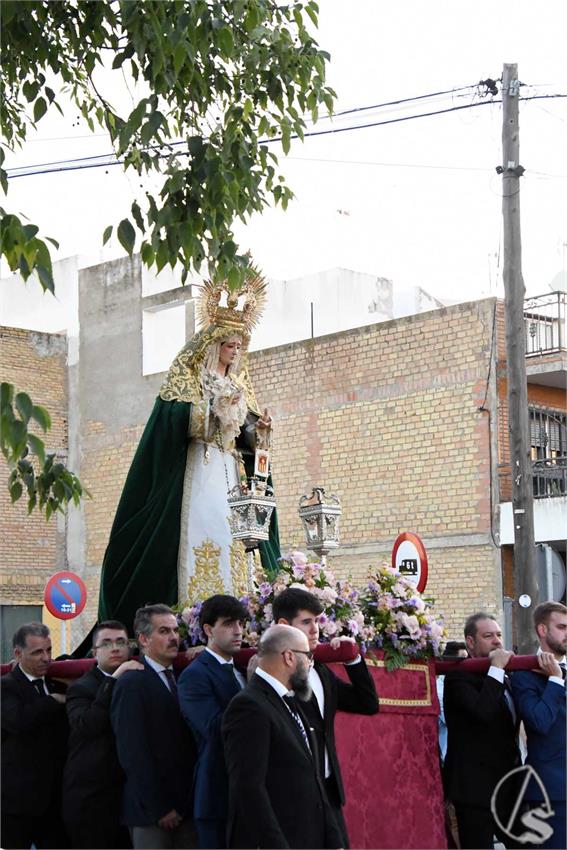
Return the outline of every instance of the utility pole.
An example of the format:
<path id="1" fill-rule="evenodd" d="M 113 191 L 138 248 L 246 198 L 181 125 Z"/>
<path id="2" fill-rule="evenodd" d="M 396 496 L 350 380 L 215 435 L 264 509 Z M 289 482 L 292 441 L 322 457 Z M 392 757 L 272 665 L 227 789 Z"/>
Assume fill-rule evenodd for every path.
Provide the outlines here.
<path id="1" fill-rule="evenodd" d="M 502 201 L 504 248 L 503 273 L 505 293 L 505 313 L 509 434 L 512 475 L 512 501 L 514 532 L 514 558 L 515 606 L 519 652 L 523 654 L 533 654 L 536 644 L 532 616 L 533 610 L 538 601 L 538 587 L 535 569 L 535 550 L 532 471 L 528 423 L 527 379 L 525 365 L 526 345 L 524 311 L 525 290 L 521 267 L 520 181 L 524 170 L 519 164 L 519 95 L 520 87 L 517 64 L 504 64 L 502 81 L 503 125 L 502 135 L 503 151 L 502 175 L 503 197 Z"/>

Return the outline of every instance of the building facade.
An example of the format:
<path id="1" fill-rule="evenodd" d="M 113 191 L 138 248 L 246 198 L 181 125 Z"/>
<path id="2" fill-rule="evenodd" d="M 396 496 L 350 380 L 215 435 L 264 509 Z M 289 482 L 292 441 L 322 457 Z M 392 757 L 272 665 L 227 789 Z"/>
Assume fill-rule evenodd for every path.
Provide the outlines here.
<path id="1" fill-rule="evenodd" d="M 502 303 L 488 298 L 255 351 L 250 356 L 251 374 L 259 403 L 274 416 L 273 469 L 283 550 L 306 547 L 297 510 L 299 498 L 317 484 L 342 500 L 341 547 L 328 558 L 335 575 L 362 581 L 375 565 L 390 558 L 393 542 L 401 531 L 414 531 L 422 538 L 430 558 L 427 594 L 436 597 L 436 610 L 445 617 L 450 637 L 459 638 L 466 615 L 480 608 L 510 620 L 514 593 L 512 552 L 506 524 L 507 427 Z M 54 544 L 50 564 L 79 572 L 88 586 L 88 603 L 84 613 L 73 624 L 73 643 L 77 643 L 95 621 L 100 569 L 112 521 L 128 468 L 164 375 L 144 372 L 144 321 L 148 314 L 175 308 L 184 310 L 187 339 L 194 331 L 193 293 L 189 287 L 144 296 L 139 262 L 136 257 L 84 270 L 79 274 L 79 354 L 65 370 L 63 354 L 59 368 L 62 405 L 67 398 L 69 415 L 68 462 L 91 494 L 80 510 L 70 509 L 59 550 Z M 535 351 L 528 361 L 534 439 L 549 435 L 545 446 L 534 445 L 535 459 L 543 461 L 539 477 L 549 483 L 535 506 L 547 502 L 566 517 L 567 507 L 545 465 L 551 457 L 556 472 L 565 453 L 564 429 L 556 439 L 555 421 L 565 422 L 565 394 L 557 384 L 566 373 L 564 335 L 556 352 Z M 23 593 L 26 564 L 11 555 L 4 571 L 21 602 L 39 599 L 38 593 Z M 21 344 L 29 347 L 31 364 L 36 335 L 19 331 Z M 537 542 L 551 543 L 564 571 L 564 548 L 551 538 Z M 8 362 L 2 372 L 14 382 L 12 367 Z M 45 575 L 36 574 L 38 592 Z"/>

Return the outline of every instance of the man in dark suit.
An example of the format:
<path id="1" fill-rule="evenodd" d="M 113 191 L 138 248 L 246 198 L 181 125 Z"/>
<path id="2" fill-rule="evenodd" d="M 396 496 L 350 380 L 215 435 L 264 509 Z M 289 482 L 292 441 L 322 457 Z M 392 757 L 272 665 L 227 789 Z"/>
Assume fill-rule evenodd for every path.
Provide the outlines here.
<path id="1" fill-rule="evenodd" d="M 14 848 L 29 848 L 33 843 L 38 849 L 67 847 L 68 843 L 61 817 L 61 786 L 63 766 L 66 758 L 68 729 L 65 708 L 64 687 L 46 676 L 51 659 L 51 641 L 49 629 L 42 623 L 30 623 L 21 626 L 15 633 L 13 639 L 14 654 L 17 664 L 12 671 L 0 678 L 2 743 L 1 763 L 2 805 L 1 830 L 1 846 L 7 850 Z"/>
<path id="2" fill-rule="evenodd" d="M 127 631 L 124 625 L 117 621 L 106 621 L 98 624 L 93 632 L 93 653 L 97 665 L 69 687 L 66 705 L 70 728 L 69 747 L 63 782 L 63 815 L 73 848 L 80 850 L 91 848 L 129 848 L 131 844 L 127 829 L 120 824 L 124 775 L 118 761 L 115 740 L 110 721 L 110 705 L 114 688 L 120 676 L 128 670 L 144 670 L 143 665 L 135 660 L 129 660 L 130 648 Z"/>
<path id="3" fill-rule="evenodd" d="M 226 844 L 226 820 L 228 808 L 228 787 L 221 733 L 221 723 L 224 712 L 230 701 L 246 683 L 244 677 L 234 666 L 234 656 L 241 648 L 243 624 L 248 612 L 234 596 L 218 594 L 204 601 L 200 613 L 200 625 L 207 639 L 207 647 L 194 662 L 183 671 L 178 684 L 181 712 L 193 732 L 198 748 L 198 757 L 195 775 L 194 806 L 193 814 L 200 848 L 224 848 Z"/>
<path id="4" fill-rule="evenodd" d="M 554 813 L 546 822 L 554 831 L 540 846 L 544 848 L 566 848 L 566 735 L 565 656 L 567 649 L 567 606 L 557 602 L 546 602 L 537 606 L 533 613 L 534 623 L 540 645 L 538 656 L 539 669 L 535 671 L 517 671 L 511 676 L 513 696 L 519 716 L 523 721 L 527 736 L 527 764 L 532 766 L 543 783 Z M 526 791 L 525 798 L 530 804 L 531 809 L 541 806 L 543 795 L 542 789 L 532 777 Z"/>
<path id="5" fill-rule="evenodd" d="M 306 636 L 292 626 L 274 625 L 264 633 L 259 648 L 259 662 L 248 686 L 234 697 L 224 714 L 222 728 L 229 785 L 228 848 L 341 848 L 341 835 L 329 804 L 318 766 L 317 743 L 301 707 L 310 690 L 308 679 L 309 662 L 312 656 Z"/>
<path id="6" fill-rule="evenodd" d="M 446 674 L 444 689 L 444 710 L 448 733 L 447 753 L 444 764 L 444 777 L 446 793 L 455 806 L 461 848 L 480 850 L 493 847 L 494 834 L 508 847 L 514 846 L 509 837 L 500 830 L 491 812 L 491 800 L 494 789 L 502 778 L 521 763 L 517 739 L 518 723 L 504 669 L 513 653 L 504 650 L 502 644 L 502 632 L 497 622 L 488 613 L 478 612 L 467 619 L 464 630 L 465 640 L 469 657 L 490 659 L 491 666 L 486 674 L 458 671 Z M 516 788 L 510 779 L 502 788 L 498 796 L 498 814 L 500 822 L 507 824 L 516 799 Z"/>
<path id="7" fill-rule="evenodd" d="M 195 848 L 194 826 L 191 818 L 192 800 L 192 782 L 195 763 L 195 743 L 179 709 L 176 681 L 171 664 L 178 651 L 179 635 L 177 620 L 171 609 L 164 605 L 158 604 L 138 609 L 133 626 L 143 657 L 144 670 L 128 671 L 121 675 L 114 688 L 111 706 L 111 722 L 115 735 L 119 761 L 126 777 L 123 797 L 122 822 L 130 828 L 134 848 Z"/>
<path id="8" fill-rule="evenodd" d="M 320 765 L 325 783 L 328 798 L 336 817 L 343 839 L 343 847 L 348 848 L 348 834 L 342 812 L 345 796 L 335 741 L 334 722 L 336 711 L 371 715 L 378 712 L 379 704 L 374 684 L 362 656 L 358 654 L 357 659 L 344 665 L 351 683 L 345 683 L 329 670 L 325 664 L 315 662 L 308 673 L 313 696 L 305 703 L 304 709 L 310 724 L 314 728 L 321 756 Z M 273 622 L 291 625 L 301 630 L 307 637 L 310 650 L 314 650 L 319 641 L 319 617 L 324 609 L 316 596 L 300 588 L 289 588 L 276 595 L 273 604 Z"/>

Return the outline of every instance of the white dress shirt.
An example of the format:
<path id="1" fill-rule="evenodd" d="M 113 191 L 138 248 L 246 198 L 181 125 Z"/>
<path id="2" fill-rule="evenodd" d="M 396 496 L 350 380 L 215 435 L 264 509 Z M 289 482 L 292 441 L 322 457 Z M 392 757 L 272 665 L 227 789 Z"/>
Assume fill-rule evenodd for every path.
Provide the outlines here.
<path id="1" fill-rule="evenodd" d="M 165 674 L 166 670 L 174 671 L 171 665 L 167 667 L 157 662 L 153 659 L 146 655 L 144 657 L 149 666 L 158 674 L 160 679 L 171 693 L 171 689 L 167 678 Z"/>
<path id="2" fill-rule="evenodd" d="M 33 683 L 39 679 L 41 680 L 45 694 L 49 696 L 49 692 L 46 685 L 45 681 L 45 677 L 38 677 L 28 674 L 19 664 L 19 668 L 29 681 Z"/>

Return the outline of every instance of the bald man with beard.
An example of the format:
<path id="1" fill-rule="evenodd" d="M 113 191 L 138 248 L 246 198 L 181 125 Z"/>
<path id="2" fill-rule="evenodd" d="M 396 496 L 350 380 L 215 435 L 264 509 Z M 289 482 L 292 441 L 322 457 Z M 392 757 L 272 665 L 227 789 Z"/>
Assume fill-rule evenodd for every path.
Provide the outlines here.
<path id="1" fill-rule="evenodd" d="M 222 727 L 229 786 L 229 806 L 227 844 L 228 848 L 341 848 L 341 837 L 321 779 L 316 739 L 303 711 L 302 704 L 312 695 L 308 679 L 313 656 L 306 636 L 298 629 L 285 625 L 274 625 L 263 635 L 258 652 L 258 665 L 247 687 L 234 697 L 224 715 Z"/>

